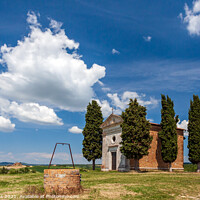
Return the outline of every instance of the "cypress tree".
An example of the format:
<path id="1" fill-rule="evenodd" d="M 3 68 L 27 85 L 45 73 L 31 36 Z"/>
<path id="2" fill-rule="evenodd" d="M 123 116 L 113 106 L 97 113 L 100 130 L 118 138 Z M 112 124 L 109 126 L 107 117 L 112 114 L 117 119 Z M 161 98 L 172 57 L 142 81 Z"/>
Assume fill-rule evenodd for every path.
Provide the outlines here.
<path id="1" fill-rule="evenodd" d="M 190 101 L 189 118 L 188 130 L 189 134 L 188 141 L 189 155 L 189 159 L 193 164 L 197 164 L 197 172 L 200 172 L 200 100 L 198 96 L 199 95 L 193 95 L 193 102 L 192 100 Z"/>
<path id="2" fill-rule="evenodd" d="M 164 162 L 169 163 L 169 171 L 172 172 L 172 168 L 171 163 L 175 161 L 177 157 L 178 150 L 177 139 L 177 134 L 176 125 L 178 121 L 178 116 L 175 117 L 174 104 L 172 100 L 167 96 L 167 98 L 166 99 L 165 95 L 161 95 L 162 100 L 161 101 L 162 106 L 161 113 L 161 126 L 162 130 L 159 133 L 159 137 L 161 141 L 161 152 L 162 158 Z"/>
<path id="3" fill-rule="evenodd" d="M 83 143 L 82 142 L 83 146 L 82 152 L 84 157 L 89 161 L 91 161 L 92 159 L 93 165 L 93 170 L 95 170 L 95 161 L 96 159 L 100 159 L 102 156 L 102 130 L 100 127 L 100 126 L 103 122 L 103 118 L 101 110 L 101 108 L 95 100 L 92 100 L 92 103 L 89 103 L 88 107 L 87 105 L 87 111 L 85 117 L 86 124 L 83 130 L 83 134 L 84 138 Z"/>
<path id="4" fill-rule="evenodd" d="M 127 159 L 134 159 L 135 161 L 135 170 L 138 170 L 139 161 L 143 156 L 148 155 L 148 151 L 152 140 L 152 136 L 150 136 L 150 124 L 148 120 L 146 118 L 146 108 L 138 104 L 137 99 L 131 100 L 133 99 L 130 99 L 129 106 L 122 114 L 123 123 L 121 124 L 122 130 L 121 139 L 122 137 L 121 147 L 120 149 L 123 155 L 125 155 Z"/>

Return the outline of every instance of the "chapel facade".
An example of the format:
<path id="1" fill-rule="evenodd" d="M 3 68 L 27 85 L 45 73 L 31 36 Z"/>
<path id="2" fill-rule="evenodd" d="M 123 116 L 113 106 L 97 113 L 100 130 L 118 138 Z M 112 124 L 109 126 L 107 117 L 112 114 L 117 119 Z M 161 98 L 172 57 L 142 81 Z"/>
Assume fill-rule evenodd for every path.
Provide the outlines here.
<path id="1" fill-rule="evenodd" d="M 124 121 L 119 115 L 111 114 L 104 122 L 101 126 L 103 130 L 102 151 L 102 163 L 101 170 L 104 171 L 116 170 L 121 171 L 128 171 L 134 168 L 134 159 L 127 159 L 120 151 L 120 147 L 122 128 L 121 130 L 120 124 Z M 161 143 L 158 137 L 158 133 L 161 129 L 160 124 L 151 123 L 150 134 L 153 138 L 148 156 L 143 156 L 143 158 L 139 160 L 138 166 L 140 170 L 165 170 L 169 169 L 169 165 L 162 160 L 161 151 Z M 183 170 L 184 157 L 183 156 L 184 129 L 177 128 L 178 144 L 178 151 L 177 158 L 172 164 L 172 168 L 175 170 Z"/>

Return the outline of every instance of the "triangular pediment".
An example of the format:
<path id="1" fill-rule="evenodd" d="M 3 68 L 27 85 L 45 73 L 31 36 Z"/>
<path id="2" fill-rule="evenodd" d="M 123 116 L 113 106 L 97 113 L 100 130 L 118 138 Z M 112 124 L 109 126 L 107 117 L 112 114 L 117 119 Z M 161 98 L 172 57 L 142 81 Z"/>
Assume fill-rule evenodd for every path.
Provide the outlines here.
<path id="1" fill-rule="evenodd" d="M 103 124 L 99 127 L 104 128 L 108 126 L 115 125 L 113 124 L 118 124 L 123 122 L 123 118 L 122 120 L 121 116 L 113 114 L 111 114 L 103 123 Z"/>

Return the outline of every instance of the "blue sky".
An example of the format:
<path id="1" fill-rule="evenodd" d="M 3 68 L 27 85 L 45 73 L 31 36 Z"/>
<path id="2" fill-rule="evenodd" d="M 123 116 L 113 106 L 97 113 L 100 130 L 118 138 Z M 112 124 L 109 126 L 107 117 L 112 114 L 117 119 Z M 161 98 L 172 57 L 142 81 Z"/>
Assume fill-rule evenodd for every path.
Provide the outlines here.
<path id="1" fill-rule="evenodd" d="M 80 133 L 85 123 L 84 115 L 87 104 L 92 99 L 96 99 L 101 106 L 105 118 L 110 114 L 113 106 L 115 114 L 120 114 L 126 107 L 129 98 L 137 97 L 140 104 L 147 106 L 148 117 L 152 122 L 160 123 L 160 94 L 168 94 L 175 103 L 175 111 L 180 119 L 179 126 L 185 128 L 187 124 L 189 104 L 193 94 L 199 94 L 200 67 L 200 1 L 163 1 L 132 1 L 61 1 L 14 1 L 10 2 L 2 0 L 0 4 L 0 45 L 1 49 L 0 62 L 0 147 L 0 161 L 19 161 L 33 163 L 48 163 L 54 146 L 56 142 L 67 142 L 71 144 L 76 163 L 87 163 L 81 156 L 83 135 Z M 66 149 L 59 147 L 55 162 L 70 163 L 69 155 L 66 154 L 66 162 L 63 158 Z M 187 135 L 184 147 L 185 162 L 187 160 Z"/>

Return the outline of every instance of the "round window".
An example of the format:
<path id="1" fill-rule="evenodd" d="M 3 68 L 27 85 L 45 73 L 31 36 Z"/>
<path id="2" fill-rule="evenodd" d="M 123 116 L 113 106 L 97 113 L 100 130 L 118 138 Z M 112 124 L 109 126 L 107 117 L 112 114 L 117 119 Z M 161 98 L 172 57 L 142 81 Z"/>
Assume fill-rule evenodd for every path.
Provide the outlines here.
<path id="1" fill-rule="evenodd" d="M 116 137 L 114 135 L 112 138 L 112 139 L 113 144 L 116 140 Z"/>

